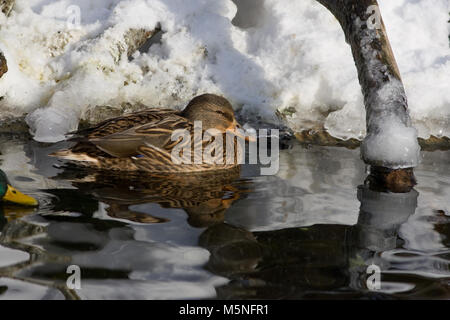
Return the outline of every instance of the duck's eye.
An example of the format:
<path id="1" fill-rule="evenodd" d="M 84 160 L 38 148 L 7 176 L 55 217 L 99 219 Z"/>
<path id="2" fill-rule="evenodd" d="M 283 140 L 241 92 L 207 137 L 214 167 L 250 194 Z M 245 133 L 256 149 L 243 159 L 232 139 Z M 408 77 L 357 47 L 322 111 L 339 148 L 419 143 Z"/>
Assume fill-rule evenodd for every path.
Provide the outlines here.
<path id="1" fill-rule="evenodd" d="M 14 190 L 11 192 L 14 194 L 18 193 Z"/>
<path id="2" fill-rule="evenodd" d="M 232 121 L 233 121 L 232 115 L 231 117 L 228 113 L 226 113 L 220 110 L 216 110 L 216 114 L 217 113 L 221 115 L 227 119 L 227 120 Z"/>

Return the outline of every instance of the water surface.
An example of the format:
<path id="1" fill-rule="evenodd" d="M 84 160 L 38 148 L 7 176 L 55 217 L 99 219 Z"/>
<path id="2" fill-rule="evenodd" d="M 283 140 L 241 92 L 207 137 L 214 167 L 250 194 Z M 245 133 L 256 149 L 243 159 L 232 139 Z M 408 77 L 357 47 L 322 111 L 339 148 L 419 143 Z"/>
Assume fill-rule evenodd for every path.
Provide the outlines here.
<path id="1" fill-rule="evenodd" d="M 408 194 L 391 194 L 375 192 L 364 186 L 365 166 L 359 158 L 359 151 L 336 147 L 305 146 L 295 142 L 287 149 L 281 150 L 279 173 L 275 176 L 259 176 L 258 166 L 244 165 L 240 171 L 208 177 L 163 177 L 154 176 L 126 177 L 61 167 L 62 163 L 46 155 L 66 144 L 45 145 L 19 137 L 0 136 L 0 166 L 8 175 L 13 185 L 39 199 L 41 206 L 36 210 L 3 205 L 0 209 L 0 299 L 250 299 L 259 298 L 290 299 L 340 298 L 375 299 L 450 298 L 450 151 L 423 152 L 423 161 L 416 171 L 418 186 Z M 81 267 L 81 290 L 71 290 L 66 287 L 67 269 L 71 264 Z M 373 264 L 381 268 L 381 289 L 372 291 L 367 288 L 367 267 Z"/>

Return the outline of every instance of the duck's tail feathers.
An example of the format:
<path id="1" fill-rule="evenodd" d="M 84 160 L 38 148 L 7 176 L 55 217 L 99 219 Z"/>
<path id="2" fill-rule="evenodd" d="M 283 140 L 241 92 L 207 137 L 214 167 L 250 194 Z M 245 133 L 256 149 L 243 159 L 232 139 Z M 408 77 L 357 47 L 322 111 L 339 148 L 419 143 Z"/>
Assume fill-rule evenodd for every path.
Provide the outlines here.
<path id="1" fill-rule="evenodd" d="M 96 159 L 84 153 L 75 153 L 70 150 L 60 150 L 49 154 L 49 156 L 56 157 L 63 159 L 72 161 L 89 162 L 94 164 L 98 164 L 99 163 L 98 159 Z"/>

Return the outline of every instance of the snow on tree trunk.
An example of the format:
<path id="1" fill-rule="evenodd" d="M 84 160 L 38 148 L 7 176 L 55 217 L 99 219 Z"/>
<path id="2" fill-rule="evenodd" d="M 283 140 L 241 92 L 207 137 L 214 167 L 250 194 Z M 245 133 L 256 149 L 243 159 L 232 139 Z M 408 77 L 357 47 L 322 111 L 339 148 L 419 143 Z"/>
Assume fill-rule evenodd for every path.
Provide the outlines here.
<path id="1" fill-rule="evenodd" d="M 334 14 L 341 25 L 346 37 L 346 41 L 350 44 L 357 69 L 360 83 L 364 97 L 366 112 L 367 135 L 361 146 L 361 157 L 368 164 L 393 169 L 409 168 L 418 165 L 420 154 L 420 149 L 417 139 L 417 132 L 411 125 L 406 96 L 399 70 L 392 51 L 378 5 L 377 0 L 317 0 Z"/>

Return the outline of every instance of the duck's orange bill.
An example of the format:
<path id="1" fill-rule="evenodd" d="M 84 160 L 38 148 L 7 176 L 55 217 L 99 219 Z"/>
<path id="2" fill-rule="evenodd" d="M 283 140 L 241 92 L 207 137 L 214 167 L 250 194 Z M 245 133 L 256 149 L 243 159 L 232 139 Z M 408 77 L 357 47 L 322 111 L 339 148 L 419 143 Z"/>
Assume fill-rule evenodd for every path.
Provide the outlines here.
<path id="1" fill-rule="evenodd" d="M 3 201 L 22 205 L 27 206 L 38 206 L 38 201 L 32 197 L 24 194 L 19 191 L 13 187 L 9 185 L 7 187 L 7 191 L 3 198 Z"/>
<path id="2" fill-rule="evenodd" d="M 240 126 L 236 123 L 238 122 L 233 122 L 231 126 L 226 129 L 226 132 L 228 132 L 248 142 L 256 142 L 257 140 L 256 136 L 246 135 L 243 134 L 243 130 L 238 127 Z"/>

